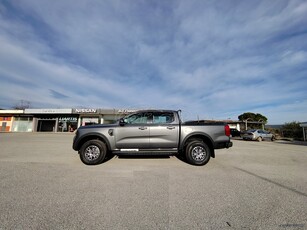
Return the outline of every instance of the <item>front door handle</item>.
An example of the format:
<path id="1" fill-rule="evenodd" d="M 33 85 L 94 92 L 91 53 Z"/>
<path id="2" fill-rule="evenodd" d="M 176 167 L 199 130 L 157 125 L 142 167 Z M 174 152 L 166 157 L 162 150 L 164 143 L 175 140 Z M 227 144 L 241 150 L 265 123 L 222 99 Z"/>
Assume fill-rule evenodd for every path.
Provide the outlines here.
<path id="1" fill-rule="evenodd" d="M 173 126 L 168 126 L 167 129 L 172 130 L 176 128 Z"/>
<path id="2" fill-rule="evenodd" d="M 148 128 L 146 127 L 139 127 L 140 130 L 146 130 Z"/>

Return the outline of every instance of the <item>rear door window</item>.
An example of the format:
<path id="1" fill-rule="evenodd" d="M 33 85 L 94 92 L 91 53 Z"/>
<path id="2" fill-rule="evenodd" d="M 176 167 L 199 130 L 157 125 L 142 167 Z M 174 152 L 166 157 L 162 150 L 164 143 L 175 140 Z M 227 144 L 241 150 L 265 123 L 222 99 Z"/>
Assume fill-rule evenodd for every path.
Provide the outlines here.
<path id="1" fill-rule="evenodd" d="M 157 112 L 153 113 L 153 124 L 169 124 L 173 122 L 174 120 L 174 114 L 170 112 Z"/>

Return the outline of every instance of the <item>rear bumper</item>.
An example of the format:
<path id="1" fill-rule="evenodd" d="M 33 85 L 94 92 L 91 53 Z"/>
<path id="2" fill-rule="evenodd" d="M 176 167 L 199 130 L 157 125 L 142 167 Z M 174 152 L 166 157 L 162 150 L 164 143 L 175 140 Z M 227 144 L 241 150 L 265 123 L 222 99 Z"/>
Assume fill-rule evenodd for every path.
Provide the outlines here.
<path id="1" fill-rule="evenodd" d="M 233 146 L 233 142 L 229 141 L 230 142 L 220 142 L 216 144 L 215 149 L 218 149 L 229 148 Z"/>
<path id="2" fill-rule="evenodd" d="M 229 142 L 226 144 L 226 148 L 229 148 L 233 146 L 233 142 Z"/>

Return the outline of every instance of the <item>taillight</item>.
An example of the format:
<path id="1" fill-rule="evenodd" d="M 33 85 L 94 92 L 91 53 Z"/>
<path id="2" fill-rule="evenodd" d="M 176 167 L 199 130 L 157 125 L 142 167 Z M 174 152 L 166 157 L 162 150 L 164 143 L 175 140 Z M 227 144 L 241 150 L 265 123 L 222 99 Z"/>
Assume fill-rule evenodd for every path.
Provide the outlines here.
<path id="1" fill-rule="evenodd" d="M 230 136 L 230 129 L 229 125 L 225 125 L 225 134 L 226 136 Z"/>

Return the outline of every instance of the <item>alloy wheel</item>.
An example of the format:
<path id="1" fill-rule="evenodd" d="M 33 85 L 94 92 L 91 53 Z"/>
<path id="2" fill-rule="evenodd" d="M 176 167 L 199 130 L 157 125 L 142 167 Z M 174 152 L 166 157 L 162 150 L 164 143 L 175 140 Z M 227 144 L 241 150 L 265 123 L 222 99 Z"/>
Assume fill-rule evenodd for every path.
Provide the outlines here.
<path id="1" fill-rule="evenodd" d="M 97 159 L 98 159 L 98 158 L 100 154 L 100 149 L 95 145 L 92 145 L 88 146 L 85 150 L 85 158 L 89 161 L 93 161 Z"/>
<path id="2" fill-rule="evenodd" d="M 193 148 L 192 151 L 192 158 L 196 161 L 203 161 L 205 158 L 207 153 L 206 153 L 205 149 L 201 146 L 197 146 Z"/>

